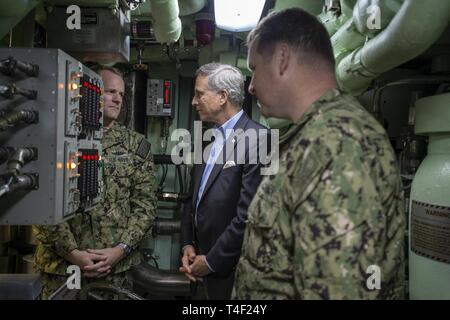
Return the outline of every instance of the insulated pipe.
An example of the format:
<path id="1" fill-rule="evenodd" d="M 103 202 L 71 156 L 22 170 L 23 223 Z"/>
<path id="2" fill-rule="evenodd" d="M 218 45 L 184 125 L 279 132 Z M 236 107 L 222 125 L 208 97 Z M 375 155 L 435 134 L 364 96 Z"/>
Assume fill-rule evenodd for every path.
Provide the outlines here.
<path id="1" fill-rule="evenodd" d="M 373 0 L 359 0 L 353 10 L 353 17 L 346 21 L 342 27 L 331 37 L 331 40 L 335 56 L 336 64 L 337 64 L 350 52 L 357 48 L 362 47 L 366 40 L 373 37 L 386 28 L 400 7 L 402 0 L 391 0 L 387 1 Z M 379 25 L 369 26 L 369 22 L 373 22 L 371 16 L 373 14 L 379 14 Z"/>
<path id="2" fill-rule="evenodd" d="M 204 8 L 207 2 L 207 0 L 179 0 L 178 3 L 179 6 L 180 16 L 185 16 L 193 14 L 198 12 Z"/>
<path id="3" fill-rule="evenodd" d="M 274 7 L 274 11 L 280 11 L 284 9 L 291 8 L 300 8 L 304 10 L 313 15 L 318 15 L 322 10 L 323 5 L 325 1 L 317 0 L 277 0 L 275 3 Z"/>
<path id="4" fill-rule="evenodd" d="M 338 82 L 342 88 L 352 94 L 356 95 L 360 94 L 368 87 L 372 80 L 379 76 L 380 74 L 406 62 L 421 54 L 435 42 L 446 28 L 450 17 L 450 1 L 433 0 L 425 1 L 406 0 L 397 14 L 386 29 L 371 40 L 362 48 L 357 49 L 347 56 L 338 64 L 336 72 Z M 426 28 L 422 25 L 424 21 L 428 22 Z"/>
<path id="5" fill-rule="evenodd" d="M 350 52 L 364 44 L 366 37 L 357 30 L 353 22 L 353 19 L 348 19 L 344 24 L 331 38 L 331 41 L 333 49 L 335 60 L 337 64 Z"/>
<path id="6" fill-rule="evenodd" d="M 372 37 L 378 33 L 387 26 L 398 11 L 399 11 L 404 0 L 358 0 L 358 1 L 353 9 L 353 21 L 356 28 L 359 33 Z M 379 8 L 379 16 L 381 29 L 369 29 L 368 23 L 371 19 L 371 15 L 376 14 L 376 12 L 371 10 L 373 8 Z"/>
<path id="7" fill-rule="evenodd" d="M 334 12 L 330 11 L 325 11 L 323 12 L 317 16 L 318 20 L 324 25 L 330 37 L 334 35 L 337 31 L 345 22 L 345 21 L 349 18 L 343 15 L 337 16 Z"/>
<path id="8" fill-rule="evenodd" d="M 328 7 L 328 5 L 324 5 L 322 13 L 316 16 L 324 25 L 330 37 L 332 37 L 344 24 L 347 21 L 351 18 L 352 14 L 352 8 L 354 7 L 356 0 L 342 0 L 339 2 L 340 11 L 338 8 Z"/>
<path id="9" fill-rule="evenodd" d="M 179 9 L 177 0 L 152 0 L 150 3 L 154 24 L 155 35 L 158 42 L 163 43 L 172 43 L 177 42 L 181 34 L 182 28 L 181 20 L 179 18 Z"/>

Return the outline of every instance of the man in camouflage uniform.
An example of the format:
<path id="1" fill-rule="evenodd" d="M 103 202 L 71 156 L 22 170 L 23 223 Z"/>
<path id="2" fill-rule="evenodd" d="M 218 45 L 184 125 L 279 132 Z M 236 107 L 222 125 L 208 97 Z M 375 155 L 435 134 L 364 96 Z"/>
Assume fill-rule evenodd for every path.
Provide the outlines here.
<path id="1" fill-rule="evenodd" d="M 239 299 L 387 299 L 404 298 L 404 254 L 403 247 L 405 224 L 402 187 L 395 156 L 385 131 L 380 125 L 353 97 L 338 90 L 334 73 L 334 60 L 332 48 L 325 28 L 312 16 L 300 9 L 289 9 L 271 15 L 262 21 L 248 36 L 249 54 L 248 63 L 253 75 L 249 89 L 258 99 L 263 115 L 287 119 L 294 123 L 280 148 L 279 171 L 276 175 L 264 177 L 248 210 L 248 221 L 233 289 L 233 297 Z"/>
<path id="2" fill-rule="evenodd" d="M 40 242 L 35 255 L 35 268 L 41 272 L 43 283 L 42 298 L 46 299 L 59 287 L 64 284 L 68 276 L 66 270 L 69 265 L 78 265 L 83 273 L 82 288 L 84 284 L 103 281 L 127 289 L 131 289 L 131 284 L 125 272 L 141 261 L 137 248 L 149 229 L 155 216 L 154 173 L 152 156 L 150 152 L 150 143 L 141 135 L 115 122 L 120 112 L 124 91 L 124 82 L 119 71 L 114 68 L 102 68 L 96 71 L 102 76 L 105 88 L 104 97 L 104 129 L 102 141 L 103 152 L 102 157 L 103 161 L 104 197 L 103 202 L 87 212 L 77 214 L 66 222 L 55 226 L 34 226 L 36 236 Z"/>

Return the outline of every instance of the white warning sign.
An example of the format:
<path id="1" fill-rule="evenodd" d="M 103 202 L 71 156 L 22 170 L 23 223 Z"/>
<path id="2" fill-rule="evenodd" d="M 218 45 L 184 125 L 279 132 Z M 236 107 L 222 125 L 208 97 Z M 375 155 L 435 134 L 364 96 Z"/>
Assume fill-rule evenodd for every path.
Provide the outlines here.
<path id="1" fill-rule="evenodd" d="M 419 255 L 439 262 L 450 263 L 450 207 L 441 206 L 419 202 L 413 200 L 411 208 L 411 250 L 415 253 Z"/>

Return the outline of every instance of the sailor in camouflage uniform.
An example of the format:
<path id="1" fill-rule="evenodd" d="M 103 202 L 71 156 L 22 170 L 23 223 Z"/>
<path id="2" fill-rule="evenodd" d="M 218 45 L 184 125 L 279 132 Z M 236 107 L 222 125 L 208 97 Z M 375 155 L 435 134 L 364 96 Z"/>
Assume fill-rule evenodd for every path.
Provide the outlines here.
<path id="1" fill-rule="evenodd" d="M 103 152 L 102 157 L 103 162 L 104 196 L 103 202 L 87 212 L 77 214 L 66 222 L 55 226 L 35 226 L 34 230 L 39 243 L 35 256 L 35 267 L 42 274 L 43 286 L 42 298 L 46 298 L 65 282 L 69 274 L 65 273 L 68 266 L 74 264 L 79 265 L 83 274 L 81 285 L 88 283 L 103 281 L 127 289 L 131 289 L 131 284 L 125 272 L 141 261 L 137 248 L 151 226 L 155 215 L 156 198 L 154 192 L 155 183 L 153 163 L 149 142 L 141 135 L 115 122 L 120 112 L 124 90 L 124 83 L 118 70 L 111 68 L 97 70 L 103 79 L 105 88 L 104 101 L 104 131 L 102 141 Z"/>
<path id="2" fill-rule="evenodd" d="M 263 115 L 289 119 L 293 124 L 280 147 L 279 172 L 263 179 L 248 210 L 248 220 L 233 290 L 234 299 L 400 299 L 404 297 L 404 253 L 403 248 L 405 225 L 402 187 L 395 156 L 385 130 L 353 97 L 338 90 L 334 74 L 334 57 L 326 30 L 314 17 L 299 9 L 289 9 L 271 15 L 260 22 L 259 26 L 249 34 L 249 68 L 254 71 L 249 91 L 257 96 Z"/>

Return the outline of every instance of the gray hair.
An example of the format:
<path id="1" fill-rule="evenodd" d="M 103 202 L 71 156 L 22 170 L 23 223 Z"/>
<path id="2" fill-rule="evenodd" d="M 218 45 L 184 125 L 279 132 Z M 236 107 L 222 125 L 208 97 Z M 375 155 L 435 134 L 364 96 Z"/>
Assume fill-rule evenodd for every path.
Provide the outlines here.
<path id="1" fill-rule="evenodd" d="M 214 63 L 209 63 L 202 66 L 196 71 L 196 77 L 200 75 L 208 77 L 208 85 L 209 89 L 218 93 L 222 90 L 225 90 L 228 94 L 228 98 L 232 104 L 236 106 L 241 107 L 244 99 L 244 77 L 240 70 L 230 65 L 219 63 L 212 62 Z"/>

